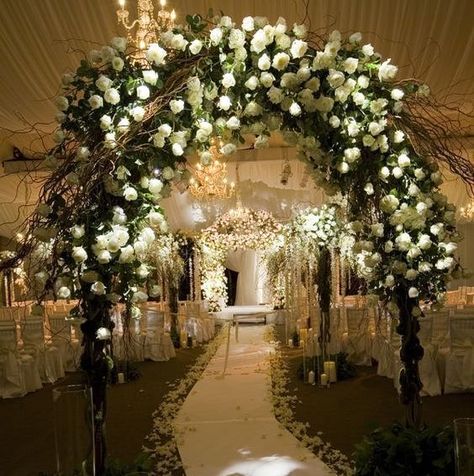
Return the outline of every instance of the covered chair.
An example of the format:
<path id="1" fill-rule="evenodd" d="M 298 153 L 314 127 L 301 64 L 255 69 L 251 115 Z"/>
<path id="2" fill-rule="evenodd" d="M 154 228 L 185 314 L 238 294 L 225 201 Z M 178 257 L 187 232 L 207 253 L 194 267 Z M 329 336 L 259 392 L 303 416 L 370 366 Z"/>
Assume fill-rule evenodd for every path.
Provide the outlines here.
<path id="1" fill-rule="evenodd" d="M 17 345 L 16 326 L 13 321 L 0 321 L 0 398 L 6 398 L 21 397 L 27 393 L 23 377 L 22 363 L 17 353 Z"/>
<path id="2" fill-rule="evenodd" d="M 371 361 L 370 352 L 371 346 L 371 341 L 369 333 L 369 321 L 367 308 L 360 309 L 346 308 L 347 330 L 343 337 L 343 349 L 348 355 L 348 360 L 357 365 L 370 365 Z"/>
<path id="3" fill-rule="evenodd" d="M 53 345 L 49 345 L 45 343 L 44 327 L 42 318 L 27 318 L 23 323 L 22 335 L 23 345 L 22 354 L 31 356 L 35 361 L 42 381 L 46 383 L 53 383 L 64 376 L 64 368 L 59 349 Z"/>

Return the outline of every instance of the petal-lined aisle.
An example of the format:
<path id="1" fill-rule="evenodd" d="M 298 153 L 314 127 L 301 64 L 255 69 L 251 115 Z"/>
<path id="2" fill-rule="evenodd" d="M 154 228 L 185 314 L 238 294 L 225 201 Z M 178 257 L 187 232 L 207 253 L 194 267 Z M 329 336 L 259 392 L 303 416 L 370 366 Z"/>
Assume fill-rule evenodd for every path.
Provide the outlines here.
<path id="1" fill-rule="evenodd" d="M 264 341 L 265 326 L 240 327 L 238 343 L 231 334 L 226 370 L 223 374 L 226 356 L 227 340 L 222 344 L 186 400 L 175 422 L 179 450 L 187 476 L 226 476 L 235 475 L 248 476 L 269 475 L 276 476 L 297 475 L 320 476 L 333 474 L 329 468 L 276 421 L 269 395 L 270 378 L 268 372 L 266 355 L 273 350 L 273 346 Z"/>

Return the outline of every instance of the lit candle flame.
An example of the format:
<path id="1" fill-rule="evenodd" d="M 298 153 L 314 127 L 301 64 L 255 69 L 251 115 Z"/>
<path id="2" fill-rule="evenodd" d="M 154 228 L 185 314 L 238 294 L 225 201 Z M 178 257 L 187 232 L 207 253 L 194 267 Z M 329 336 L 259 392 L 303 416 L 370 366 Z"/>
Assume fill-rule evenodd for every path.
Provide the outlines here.
<path id="1" fill-rule="evenodd" d="M 160 0 L 160 5 L 163 9 L 166 5 L 166 0 Z"/>
<path id="2" fill-rule="evenodd" d="M 119 4 L 122 9 L 125 7 L 125 0 L 119 0 Z"/>
<path id="3" fill-rule="evenodd" d="M 176 18 L 177 15 L 176 14 L 175 10 L 173 9 L 170 15 L 171 20 L 174 22 Z"/>

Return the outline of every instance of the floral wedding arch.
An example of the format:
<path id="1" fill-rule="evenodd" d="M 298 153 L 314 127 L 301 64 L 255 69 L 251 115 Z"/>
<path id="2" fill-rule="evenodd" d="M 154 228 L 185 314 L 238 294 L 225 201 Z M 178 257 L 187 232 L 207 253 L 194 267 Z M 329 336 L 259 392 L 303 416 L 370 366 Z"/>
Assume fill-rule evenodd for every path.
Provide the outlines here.
<path id="1" fill-rule="evenodd" d="M 170 193 L 172 184 L 186 180 L 186 156 L 196 152 L 204 164 L 210 160 L 210 142 L 217 135 L 222 142 L 221 153 L 228 156 L 236 151 L 244 135 L 255 135 L 255 147 L 264 147 L 271 133 L 281 133 L 288 144 L 296 146 L 302 160 L 308 164 L 315 182 L 330 195 L 339 192 L 348 198 L 347 217 L 356 232 L 356 252 L 373 264 L 366 278 L 370 292 L 378 295 L 399 316 L 404 370 L 401 375 L 402 402 L 406 405 L 408 422 L 416 423 L 421 384 L 416 366 L 424 353 L 416 335 L 420 300 L 435 304 L 441 301 L 448 280 L 460 269 L 453 256 L 459 237 L 454 226 L 455 211 L 438 189 L 442 179 L 434 158 L 446 161 L 455 172 L 467 166 L 460 156 L 450 152 L 416 111 L 416 105 L 431 106 L 426 87 L 415 81 L 396 81 L 397 68 L 375 52 L 372 45 L 363 43 L 359 33 L 343 38 L 337 30 L 323 37 L 308 32 L 304 25 L 289 25 L 281 18 L 273 25 L 264 17 L 245 17 L 240 24 L 225 16 L 204 20 L 198 15 L 187 17 L 187 24 L 162 34 L 158 44 L 151 44 L 145 52 L 128 50 L 125 38 L 114 38 L 108 47 L 91 51 L 74 73 L 63 76 L 63 94 L 56 99 L 59 127 L 54 134 L 56 144 L 44 161 L 54 170 L 43 186 L 40 203 L 29 224 L 33 235 L 24 242 L 18 258 L 26 257 L 38 240 L 51 242 L 52 260 L 40 278 L 45 290 L 71 295 L 81 300 L 76 312 L 85 318 L 83 365 L 95 390 L 94 410 L 97 422 L 96 444 L 98 473 L 104 465 L 101 427 L 110 342 L 99 329 L 112 327 L 109 311 L 115 302 L 123 301 L 130 316 L 135 305 L 147 296 L 140 290 L 147 280 L 139 270 L 146 251 L 155 238 L 154 228 L 165 221 L 159 201 Z"/>
<path id="2" fill-rule="evenodd" d="M 225 261 L 228 251 L 244 249 L 262 250 L 271 245 L 277 238 L 282 229 L 282 225 L 276 221 L 270 213 L 263 210 L 254 210 L 239 206 L 218 217 L 214 223 L 200 234 L 198 241 L 198 246 L 200 253 L 201 286 L 204 297 L 209 303 L 209 308 L 212 312 L 221 310 L 221 302 L 227 303 L 227 282 L 225 274 Z"/>

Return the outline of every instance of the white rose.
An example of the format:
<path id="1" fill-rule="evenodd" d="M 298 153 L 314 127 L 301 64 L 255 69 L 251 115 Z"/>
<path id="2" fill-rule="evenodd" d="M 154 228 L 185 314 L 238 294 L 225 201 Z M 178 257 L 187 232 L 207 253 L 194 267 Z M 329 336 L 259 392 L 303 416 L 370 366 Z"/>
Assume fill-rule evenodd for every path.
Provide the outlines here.
<path id="1" fill-rule="evenodd" d="M 151 62 L 155 63 L 155 65 L 159 65 L 163 64 L 167 55 L 167 52 L 156 43 L 151 43 L 153 44 L 150 44 L 146 54 L 146 58 Z"/>
<path id="2" fill-rule="evenodd" d="M 272 62 L 272 67 L 280 71 L 285 70 L 288 65 L 290 59 L 289 55 L 283 52 L 280 52 L 275 55 Z"/>
<path id="3" fill-rule="evenodd" d="M 419 180 L 423 180 L 426 176 L 426 175 L 422 168 L 416 168 L 414 171 L 415 178 L 417 178 Z"/>
<path id="4" fill-rule="evenodd" d="M 232 49 L 242 48 L 244 46 L 245 42 L 245 33 L 242 31 L 238 29 L 233 29 L 230 31 L 229 38 L 229 47 Z"/>
<path id="5" fill-rule="evenodd" d="M 337 169 L 341 174 L 345 174 L 348 173 L 349 169 L 349 164 L 348 166 L 347 162 L 342 161 L 337 165 Z"/>
<path id="6" fill-rule="evenodd" d="M 109 149 L 114 149 L 117 145 L 115 132 L 110 132 L 105 134 L 104 142 L 104 146 Z"/>
<path id="7" fill-rule="evenodd" d="M 62 75 L 61 82 L 64 87 L 65 87 L 69 86 L 74 80 L 75 79 L 75 75 L 71 73 L 65 73 Z"/>
<path id="8" fill-rule="evenodd" d="M 410 166 L 411 162 L 409 157 L 405 154 L 401 154 L 398 158 L 398 165 L 403 168 Z"/>
<path id="9" fill-rule="evenodd" d="M 123 195 L 126 201 L 133 201 L 137 199 L 138 198 L 138 194 L 135 188 L 131 187 L 132 186 L 128 186 L 124 188 Z"/>
<path id="10" fill-rule="evenodd" d="M 394 132 L 393 137 L 393 142 L 396 143 L 400 143 L 404 141 L 405 135 L 403 132 L 403 131 L 398 130 Z"/>
<path id="11" fill-rule="evenodd" d="M 124 66 L 124 62 L 122 58 L 118 57 L 114 57 L 111 63 L 114 70 L 119 72 L 123 70 Z"/>
<path id="12" fill-rule="evenodd" d="M 123 37 L 114 37 L 111 41 L 111 46 L 116 50 L 120 52 L 125 52 L 127 45 L 127 39 Z"/>
<path id="13" fill-rule="evenodd" d="M 88 257 L 87 253 L 84 248 L 79 246 L 80 247 L 73 247 L 71 256 L 77 264 L 84 262 Z"/>
<path id="14" fill-rule="evenodd" d="M 153 211 L 149 213 L 148 216 L 149 221 L 152 226 L 159 226 L 164 220 L 163 216 L 161 213 L 154 211 Z"/>
<path id="15" fill-rule="evenodd" d="M 71 228 L 71 234 L 75 239 L 79 239 L 83 237 L 85 233 L 85 230 L 84 225 L 76 225 Z"/>
<path id="16" fill-rule="evenodd" d="M 363 106 L 365 102 L 366 99 L 364 94 L 360 92 L 356 92 L 352 94 L 352 98 L 354 103 L 359 106 Z"/>
<path id="17" fill-rule="evenodd" d="M 245 83 L 245 86 L 252 91 L 256 89 L 259 83 L 259 79 L 255 76 L 251 76 Z"/>
<path id="18" fill-rule="evenodd" d="M 405 278 L 410 281 L 412 281 L 416 279 L 418 275 L 418 271 L 414 269 L 408 269 L 406 273 L 405 274 Z"/>
<path id="19" fill-rule="evenodd" d="M 358 65 L 358 59 L 356 58 L 350 57 L 346 59 L 345 59 L 343 63 L 343 68 L 346 73 L 350 74 L 354 73 L 357 69 Z"/>
<path id="20" fill-rule="evenodd" d="M 385 287 L 393 287 L 395 284 L 395 279 L 393 275 L 390 274 L 386 276 L 385 281 Z"/>
<path id="21" fill-rule="evenodd" d="M 170 44 L 171 48 L 182 51 L 187 47 L 188 42 L 184 37 L 182 34 L 174 34 L 171 40 Z"/>
<path id="22" fill-rule="evenodd" d="M 174 171 L 171 167 L 168 166 L 164 168 L 162 172 L 162 175 L 164 179 L 169 181 L 170 180 L 175 176 L 175 172 Z"/>
<path id="23" fill-rule="evenodd" d="M 263 111 L 262 107 L 256 102 L 254 101 L 250 101 L 246 106 L 244 110 L 244 115 L 254 117 L 260 115 Z"/>
<path id="24" fill-rule="evenodd" d="M 352 44 L 357 44 L 361 42 L 362 38 L 362 36 L 360 32 L 355 32 L 357 33 L 353 33 L 349 38 L 349 42 Z"/>
<path id="25" fill-rule="evenodd" d="M 227 96 L 224 95 L 219 98 L 218 104 L 218 108 L 225 111 L 229 110 L 232 104 L 231 99 Z"/>
<path id="26" fill-rule="evenodd" d="M 104 327 L 101 327 L 97 329 L 96 334 L 96 339 L 100 341 L 109 340 L 111 339 L 111 334 L 110 330 Z"/>
<path id="27" fill-rule="evenodd" d="M 97 95 L 94 95 L 90 97 L 88 101 L 90 106 L 93 110 L 100 108 L 103 106 L 103 99 L 101 96 Z"/>
<path id="28" fill-rule="evenodd" d="M 398 179 L 402 177 L 403 175 L 403 170 L 399 167 L 394 167 L 392 171 L 392 175 L 396 178 Z"/>
<path id="29" fill-rule="evenodd" d="M 195 55 L 199 53 L 201 50 L 203 46 L 203 44 L 200 40 L 196 39 L 189 44 L 189 49 L 191 53 Z"/>
<path id="30" fill-rule="evenodd" d="M 273 74 L 266 72 L 262 72 L 260 76 L 260 81 L 262 85 L 268 88 L 272 86 L 272 85 L 275 80 L 275 76 L 274 78 Z"/>
<path id="31" fill-rule="evenodd" d="M 126 132 L 129 129 L 130 123 L 129 119 L 125 117 L 124 117 L 120 119 L 117 125 L 117 130 L 122 133 Z"/>
<path id="32" fill-rule="evenodd" d="M 127 245 L 127 246 L 120 248 L 119 264 L 120 263 L 124 264 L 131 263 L 134 259 L 134 249 L 131 245 Z"/>
<path id="33" fill-rule="evenodd" d="M 336 88 L 340 86 L 344 83 L 345 79 L 345 78 L 344 74 L 340 71 L 334 70 L 330 70 L 329 75 L 328 73 L 327 80 L 328 82 L 332 88 Z"/>
<path id="34" fill-rule="evenodd" d="M 424 273 L 431 272 L 432 268 L 432 265 L 428 262 L 420 262 L 418 266 L 418 271 Z"/>
<path id="35" fill-rule="evenodd" d="M 415 287 L 410 287 L 408 293 L 409 297 L 411 298 L 415 298 L 419 296 L 419 292 L 417 288 Z"/>
<path id="36" fill-rule="evenodd" d="M 361 75 L 360 77 L 359 75 L 357 82 L 358 86 L 362 89 L 366 89 L 369 85 L 370 80 L 367 76 L 363 75 Z"/>
<path id="37" fill-rule="evenodd" d="M 149 274 L 150 272 L 147 265 L 146 264 L 142 264 L 136 269 L 136 273 L 138 277 L 142 279 L 146 278 Z"/>
<path id="38" fill-rule="evenodd" d="M 372 45 L 371 44 L 367 44 L 362 47 L 362 52 L 364 55 L 369 57 L 373 55 L 374 53 L 374 49 Z"/>
<path id="39" fill-rule="evenodd" d="M 209 33 L 209 35 L 211 42 L 214 46 L 216 46 L 222 41 L 223 35 L 222 29 L 218 27 L 214 27 L 216 28 L 211 29 Z"/>
<path id="40" fill-rule="evenodd" d="M 297 38 L 303 38 L 305 37 L 307 33 L 307 29 L 306 25 L 302 24 L 298 25 L 299 24 L 294 24 L 293 28 L 293 32 Z"/>
<path id="41" fill-rule="evenodd" d="M 293 58 L 299 58 L 303 57 L 308 49 L 308 43 L 305 42 L 307 41 L 299 40 L 294 40 L 291 45 L 290 52 L 292 57 L 293 55 Z"/>
<path id="42" fill-rule="evenodd" d="M 409 247 L 412 242 L 411 236 L 406 232 L 403 232 L 396 237 L 395 242 L 400 250 L 402 251 L 406 251 L 410 248 Z"/>
<path id="43" fill-rule="evenodd" d="M 106 130 L 110 128 L 112 124 L 112 118 L 108 115 L 103 115 L 100 119 L 100 126 L 102 130 Z"/>
<path id="44" fill-rule="evenodd" d="M 231 73 L 225 73 L 222 78 L 222 83 L 223 87 L 227 89 L 232 87 L 235 86 L 236 82 L 236 81 L 233 74 Z"/>
<path id="45" fill-rule="evenodd" d="M 149 181 L 148 188 L 150 192 L 154 195 L 159 195 L 162 190 L 163 186 L 163 185 L 162 181 L 156 178 L 151 178 Z"/>
<path id="46" fill-rule="evenodd" d="M 298 116 L 300 115 L 302 111 L 300 106 L 297 102 L 293 101 L 289 109 L 290 114 L 293 116 Z"/>
<path id="47" fill-rule="evenodd" d="M 230 155 L 234 153 L 237 149 L 236 145 L 235 144 L 227 143 L 220 148 L 220 152 L 224 155 Z"/>
<path id="48" fill-rule="evenodd" d="M 390 175 L 390 171 L 388 167 L 384 166 L 380 169 L 379 173 L 379 177 L 384 180 L 387 179 Z"/>
<path id="49" fill-rule="evenodd" d="M 182 100 L 171 100 L 170 103 L 170 108 L 173 113 L 174 114 L 178 114 L 183 111 L 184 107 L 184 101 Z"/>
<path id="50" fill-rule="evenodd" d="M 268 39 L 265 33 L 262 29 L 260 29 L 255 32 L 251 41 L 251 50 L 256 53 L 258 54 L 262 52 L 265 48 L 267 44 L 268 40 Z"/>
<path id="51" fill-rule="evenodd" d="M 240 121 L 236 116 L 232 116 L 232 117 L 228 119 L 226 123 L 226 127 L 231 130 L 236 130 L 240 128 Z"/>
<path id="52" fill-rule="evenodd" d="M 137 87 L 136 92 L 138 98 L 142 100 L 145 100 L 149 98 L 150 96 L 150 89 L 145 85 L 141 85 Z"/>
<path id="53" fill-rule="evenodd" d="M 367 194 L 368 195 L 373 195 L 374 193 L 374 188 L 372 184 L 373 183 L 368 183 L 364 186 L 364 190 Z"/>
<path id="54" fill-rule="evenodd" d="M 160 125 L 158 129 L 160 135 L 161 135 L 164 137 L 169 137 L 172 132 L 172 128 L 169 124 L 165 123 L 161 125 Z"/>
<path id="55" fill-rule="evenodd" d="M 242 29 L 248 32 L 253 31 L 255 27 L 254 21 L 253 17 L 249 16 L 246 17 L 242 19 Z"/>
<path id="56" fill-rule="evenodd" d="M 56 97 L 55 104 L 59 111 L 63 111 L 63 112 L 67 110 L 69 106 L 69 103 L 67 98 L 63 96 Z"/>
<path id="57" fill-rule="evenodd" d="M 76 152 L 76 159 L 80 161 L 87 160 L 90 155 L 90 152 L 88 148 L 83 146 L 82 146 L 78 148 Z"/>
<path id="58" fill-rule="evenodd" d="M 390 194 L 383 197 L 380 202 L 380 206 L 381 210 L 387 213 L 391 213 L 397 209 L 399 204 L 399 200 L 394 195 Z"/>
<path id="59" fill-rule="evenodd" d="M 378 73 L 378 77 L 380 81 L 393 81 L 397 75 L 398 69 L 396 66 L 390 64 L 391 59 L 389 57 L 389 59 L 383 62 L 379 67 Z"/>
<path id="60" fill-rule="evenodd" d="M 131 114 L 133 118 L 136 122 L 141 122 L 144 118 L 145 113 L 145 109 L 141 106 L 136 106 L 131 110 Z"/>
<path id="61" fill-rule="evenodd" d="M 332 128 L 337 128 L 339 127 L 341 122 L 339 118 L 336 116 L 331 116 L 328 121 Z"/>
<path id="62" fill-rule="evenodd" d="M 147 227 L 146 227 L 141 231 L 140 236 L 141 240 L 143 240 L 147 245 L 152 244 L 156 237 L 154 232 L 151 228 Z"/>
<path id="63" fill-rule="evenodd" d="M 96 282 L 92 284 L 91 289 L 92 292 L 97 295 L 105 295 L 106 291 L 106 288 L 104 284 L 100 281 L 96 281 Z"/>
<path id="64" fill-rule="evenodd" d="M 404 91 L 398 88 L 396 88 L 391 91 L 391 98 L 397 101 L 401 100 L 404 96 Z"/>
<path id="65" fill-rule="evenodd" d="M 348 163 L 352 163 L 359 159 L 361 155 L 360 150 L 360 149 L 356 147 L 351 147 L 353 148 L 348 148 L 344 150 L 344 155 L 345 159 Z"/>
<path id="66" fill-rule="evenodd" d="M 118 224 L 122 225 L 126 223 L 127 218 L 125 213 L 123 209 L 120 207 L 116 206 L 113 210 L 113 216 L 112 220 L 114 224 Z"/>
<path id="67" fill-rule="evenodd" d="M 101 250 L 97 255 L 97 260 L 99 264 L 107 264 L 111 261 L 112 257 L 110 252 L 106 250 Z"/>
<path id="68" fill-rule="evenodd" d="M 174 143 L 173 145 L 172 143 L 172 151 L 173 155 L 178 156 L 182 156 L 184 153 L 183 147 L 178 143 Z"/>
<path id="69" fill-rule="evenodd" d="M 104 95 L 104 97 L 105 101 L 113 105 L 119 104 L 120 100 L 120 95 L 117 89 L 113 88 L 108 88 Z"/>
<path id="70" fill-rule="evenodd" d="M 71 295 L 71 292 L 69 288 L 65 286 L 63 286 L 59 288 L 57 295 L 59 299 L 69 299 Z"/>
<path id="71" fill-rule="evenodd" d="M 143 70 L 142 73 L 143 78 L 145 82 L 151 85 L 156 85 L 158 78 L 158 74 L 156 71 L 152 70 Z M 138 94 L 138 89 L 137 91 L 137 96 Z"/>
<path id="72" fill-rule="evenodd" d="M 100 75 L 98 79 L 95 82 L 95 84 L 99 90 L 103 92 L 107 91 L 107 89 L 111 88 L 112 84 L 112 80 L 106 76 L 104 75 Z"/>
<path id="73" fill-rule="evenodd" d="M 271 61 L 269 56 L 265 53 L 259 58 L 258 63 L 258 68 L 261 70 L 267 70 L 269 69 L 271 65 Z"/>

